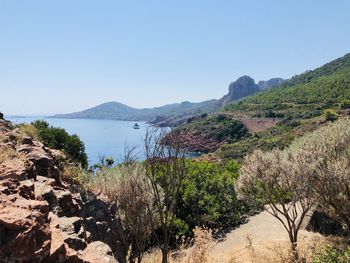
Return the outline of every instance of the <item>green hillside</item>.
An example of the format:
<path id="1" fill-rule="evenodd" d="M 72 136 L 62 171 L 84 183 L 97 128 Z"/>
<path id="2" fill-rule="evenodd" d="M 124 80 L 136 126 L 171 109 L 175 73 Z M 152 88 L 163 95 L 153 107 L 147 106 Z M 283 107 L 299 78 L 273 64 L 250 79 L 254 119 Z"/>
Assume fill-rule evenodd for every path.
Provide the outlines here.
<path id="1" fill-rule="evenodd" d="M 216 156 L 223 160 L 235 159 L 240 160 L 248 153 L 258 148 L 268 150 L 275 148 L 283 149 L 289 145 L 294 139 L 327 123 L 343 115 L 349 114 L 350 102 L 350 53 L 314 70 L 295 76 L 281 85 L 244 98 L 240 102 L 231 104 L 221 109 L 222 113 L 232 121 L 236 119 L 242 120 L 242 123 L 248 125 L 249 132 L 235 141 L 230 140 L 224 136 L 208 151 L 215 152 Z M 201 145 L 210 144 L 210 138 L 214 138 L 217 130 L 217 123 L 209 120 L 216 120 L 215 115 L 210 115 L 198 121 L 186 124 L 181 128 L 185 131 L 191 131 L 190 134 L 201 134 L 203 130 L 207 131 L 206 142 Z M 278 123 L 271 127 L 262 128 L 269 120 Z M 196 151 L 208 152 L 206 147 L 197 147 Z M 236 131 L 228 129 L 228 133 L 232 135 Z M 189 136 L 194 142 L 193 137 Z"/>
<path id="2" fill-rule="evenodd" d="M 296 117 L 313 117 L 321 114 L 323 109 L 336 107 L 345 99 L 350 99 L 350 53 L 343 57 L 335 60 L 321 67 L 294 77 L 289 81 L 282 85 L 248 97 L 236 104 L 232 104 L 224 108 L 224 111 L 237 111 L 244 112 L 252 116 L 277 117 L 282 118 L 292 114 Z"/>

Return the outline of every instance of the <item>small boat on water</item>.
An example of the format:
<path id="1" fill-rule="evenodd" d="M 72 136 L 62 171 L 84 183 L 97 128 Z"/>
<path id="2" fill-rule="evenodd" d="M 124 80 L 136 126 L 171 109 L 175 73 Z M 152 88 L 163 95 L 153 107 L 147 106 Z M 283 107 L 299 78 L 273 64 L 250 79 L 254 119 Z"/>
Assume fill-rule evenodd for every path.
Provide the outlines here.
<path id="1" fill-rule="evenodd" d="M 139 123 L 135 123 L 133 126 L 134 129 L 140 129 L 140 128 L 138 124 Z"/>

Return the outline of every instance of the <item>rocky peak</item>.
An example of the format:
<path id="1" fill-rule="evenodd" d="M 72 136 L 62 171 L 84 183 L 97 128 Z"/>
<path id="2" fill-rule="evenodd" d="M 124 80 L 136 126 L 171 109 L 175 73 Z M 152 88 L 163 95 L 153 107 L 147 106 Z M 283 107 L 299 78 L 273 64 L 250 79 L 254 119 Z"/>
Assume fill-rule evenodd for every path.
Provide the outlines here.
<path id="1" fill-rule="evenodd" d="M 259 91 L 272 87 L 277 86 L 282 84 L 285 80 L 281 78 L 273 78 L 269 80 L 265 81 L 261 81 L 260 80 L 258 84 L 256 84 L 254 79 L 249 76 L 245 75 L 239 78 L 235 81 L 230 84 L 229 86 L 229 90 L 228 94 L 224 96 L 224 97 L 217 101 L 217 108 L 221 107 L 225 105 L 243 98 L 251 95 Z"/>
<path id="2" fill-rule="evenodd" d="M 219 100 L 218 103 L 221 106 L 225 105 L 233 101 L 243 98 L 252 94 L 259 91 L 259 86 L 255 83 L 254 79 L 249 76 L 245 75 L 236 80 L 236 81 L 231 83 L 229 86 L 229 93 Z"/>

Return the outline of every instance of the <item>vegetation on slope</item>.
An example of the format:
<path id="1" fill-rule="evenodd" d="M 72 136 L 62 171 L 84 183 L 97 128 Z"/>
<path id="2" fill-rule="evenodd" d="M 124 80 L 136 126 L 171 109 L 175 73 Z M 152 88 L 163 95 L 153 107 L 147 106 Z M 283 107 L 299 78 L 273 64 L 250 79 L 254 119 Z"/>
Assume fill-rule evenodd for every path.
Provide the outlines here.
<path id="1" fill-rule="evenodd" d="M 18 125 L 19 128 L 22 134 L 30 137 L 33 139 L 38 139 L 43 142 L 45 146 L 53 149 L 62 150 L 70 161 L 79 163 L 84 168 L 88 168 L 88 159 L 87 155 L 85 151 L 85 145 L 76 134 L 71 135 L 66 132 L 65 129 L 56 127 L 50 126 L 47 122 L 38 120 L 30 124 L 22 124 Z"/>
<path id="2" fill-rule="evenodd" d="M 236 104 L 232 104 L 223 109 L 226 111 L 240 111 L 247 112 L 252 115 L 258 116 L 277 117 L 311 117 L 321 115 L 323 110 L 327 108 L 337 107 L 342 101 L 350 98 L 350 54 L 325 65 L 319 68 L 294 77 L 288 82 L 280 86 L 252 96 L 248 97 Z"/>
<path id="3" fill-rule="evenodd" d="M 240 121 L 235 119 L 228 115 L 224 114 L 215 114 L 211 115 L 203 114 L 201 116 L 194 118 L 190 118 L 185 125 L 181 127 L 182 135 L 182 140 L 184 144 L 189 151 L 197 152 L 203 152 L 207 153 L 215 150 L 223 144 L 228 143 L 233 143 L 237 141 L 245 136 L 248 136 L 248 131 L 245 125 Z"/>
<path id="4" fill-rule="evenodd" d="M 314 130 L 327 121 L 335 121 L 339 116 L 348 114 L 350 91 L 350 53 L 343 57 L 335 60 L 321 67 L 294 77 L 289 81 L 279 86 L 251 96 L 244 99 L 238 103 L 229 105 L 222 110 L 233 115 L 244 115 L 248 117 L 257 117 L 278 118 L 280 121 L 276 126 L 264 131 L 256 133 L 249 137 L 245 137 L 234 143 L 222 145 L 218 152 L 221 158 L 225 160 L 233 159 L 240 160 L 247 154 L 258 148 L 264 150 L 270 150 L 274 148 L 282 149 L 286 147 L 296 138 L 301 136 L 306 132 Z"/>
<path id="5" fill-rule="evenodd" d="M 271 214 L 282 223 L 288 233 L 295 262 L 299 260 L 297 251 L 298 233 L 303 223 L 303 219 L 312 208 L 319 204 L 325 212 L 339 219 L 346 233 L 350 233 L 350 202 L 349 198 L 350 176 L 349 150 L 350 140 L 350 124 L 349 119 L 345 118 L 308 134 L 297 140 L 288 149 L 267 151 L 257 150 L 246 156 L 240 170 L 240 176 L 237 183 L 238 191 L 242 197 L 258 199 L 269 205 Z"/>

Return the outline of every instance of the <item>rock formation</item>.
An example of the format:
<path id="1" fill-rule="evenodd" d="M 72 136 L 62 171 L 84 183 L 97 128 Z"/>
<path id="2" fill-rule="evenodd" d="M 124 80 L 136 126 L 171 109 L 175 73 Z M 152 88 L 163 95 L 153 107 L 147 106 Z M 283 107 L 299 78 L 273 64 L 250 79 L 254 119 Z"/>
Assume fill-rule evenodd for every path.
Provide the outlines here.
<path id="1" fill-rule="evenodd" d="M 122 228 L 117 215 L 117 209 L 114 205 L 90 192 L 82 190 L 74 190 L 72 186 L 61 180 L 57 160 L 57 151 L 46 148 L 43 144 L 28 137 L 22 137 L 17 129 L 12 130 L 9 123 L 4 120 L 0 120 L 0 262 L 96 262 L 124 262 L 126 253 L 125 245 Z"/>
<path id="2" fill-rule="evenodd" d="M 226 95 L 218 101 L 218 105 L 222 106 L 227 104 L 231 102 L 248 96 L 259 91 L 259 86 L 255 83 L 254 79 L 248 76 L 243 76 L 239 78 L 234 82 L 232 82 L 229 86 L 229 91 L 227 95 Z"/>
<path id="3" fill-rule="evenodd" d="M 246 75 L 239 78 L 234 82 L 232 82 L 229 86 L 229 93 L 220 99 L 219 99 L 217 103 L 218 107 L 221 107 L 230 103 L 251 95 L 259 91 L 272 87 L 277 86 L 282 84 L 285 80 L 281 78 L 273 78 L 269 80 L 265 81 L 259 81 L 257 85 L 254 80 L 254 79 L 249 76 L 246 76 Z"/>

